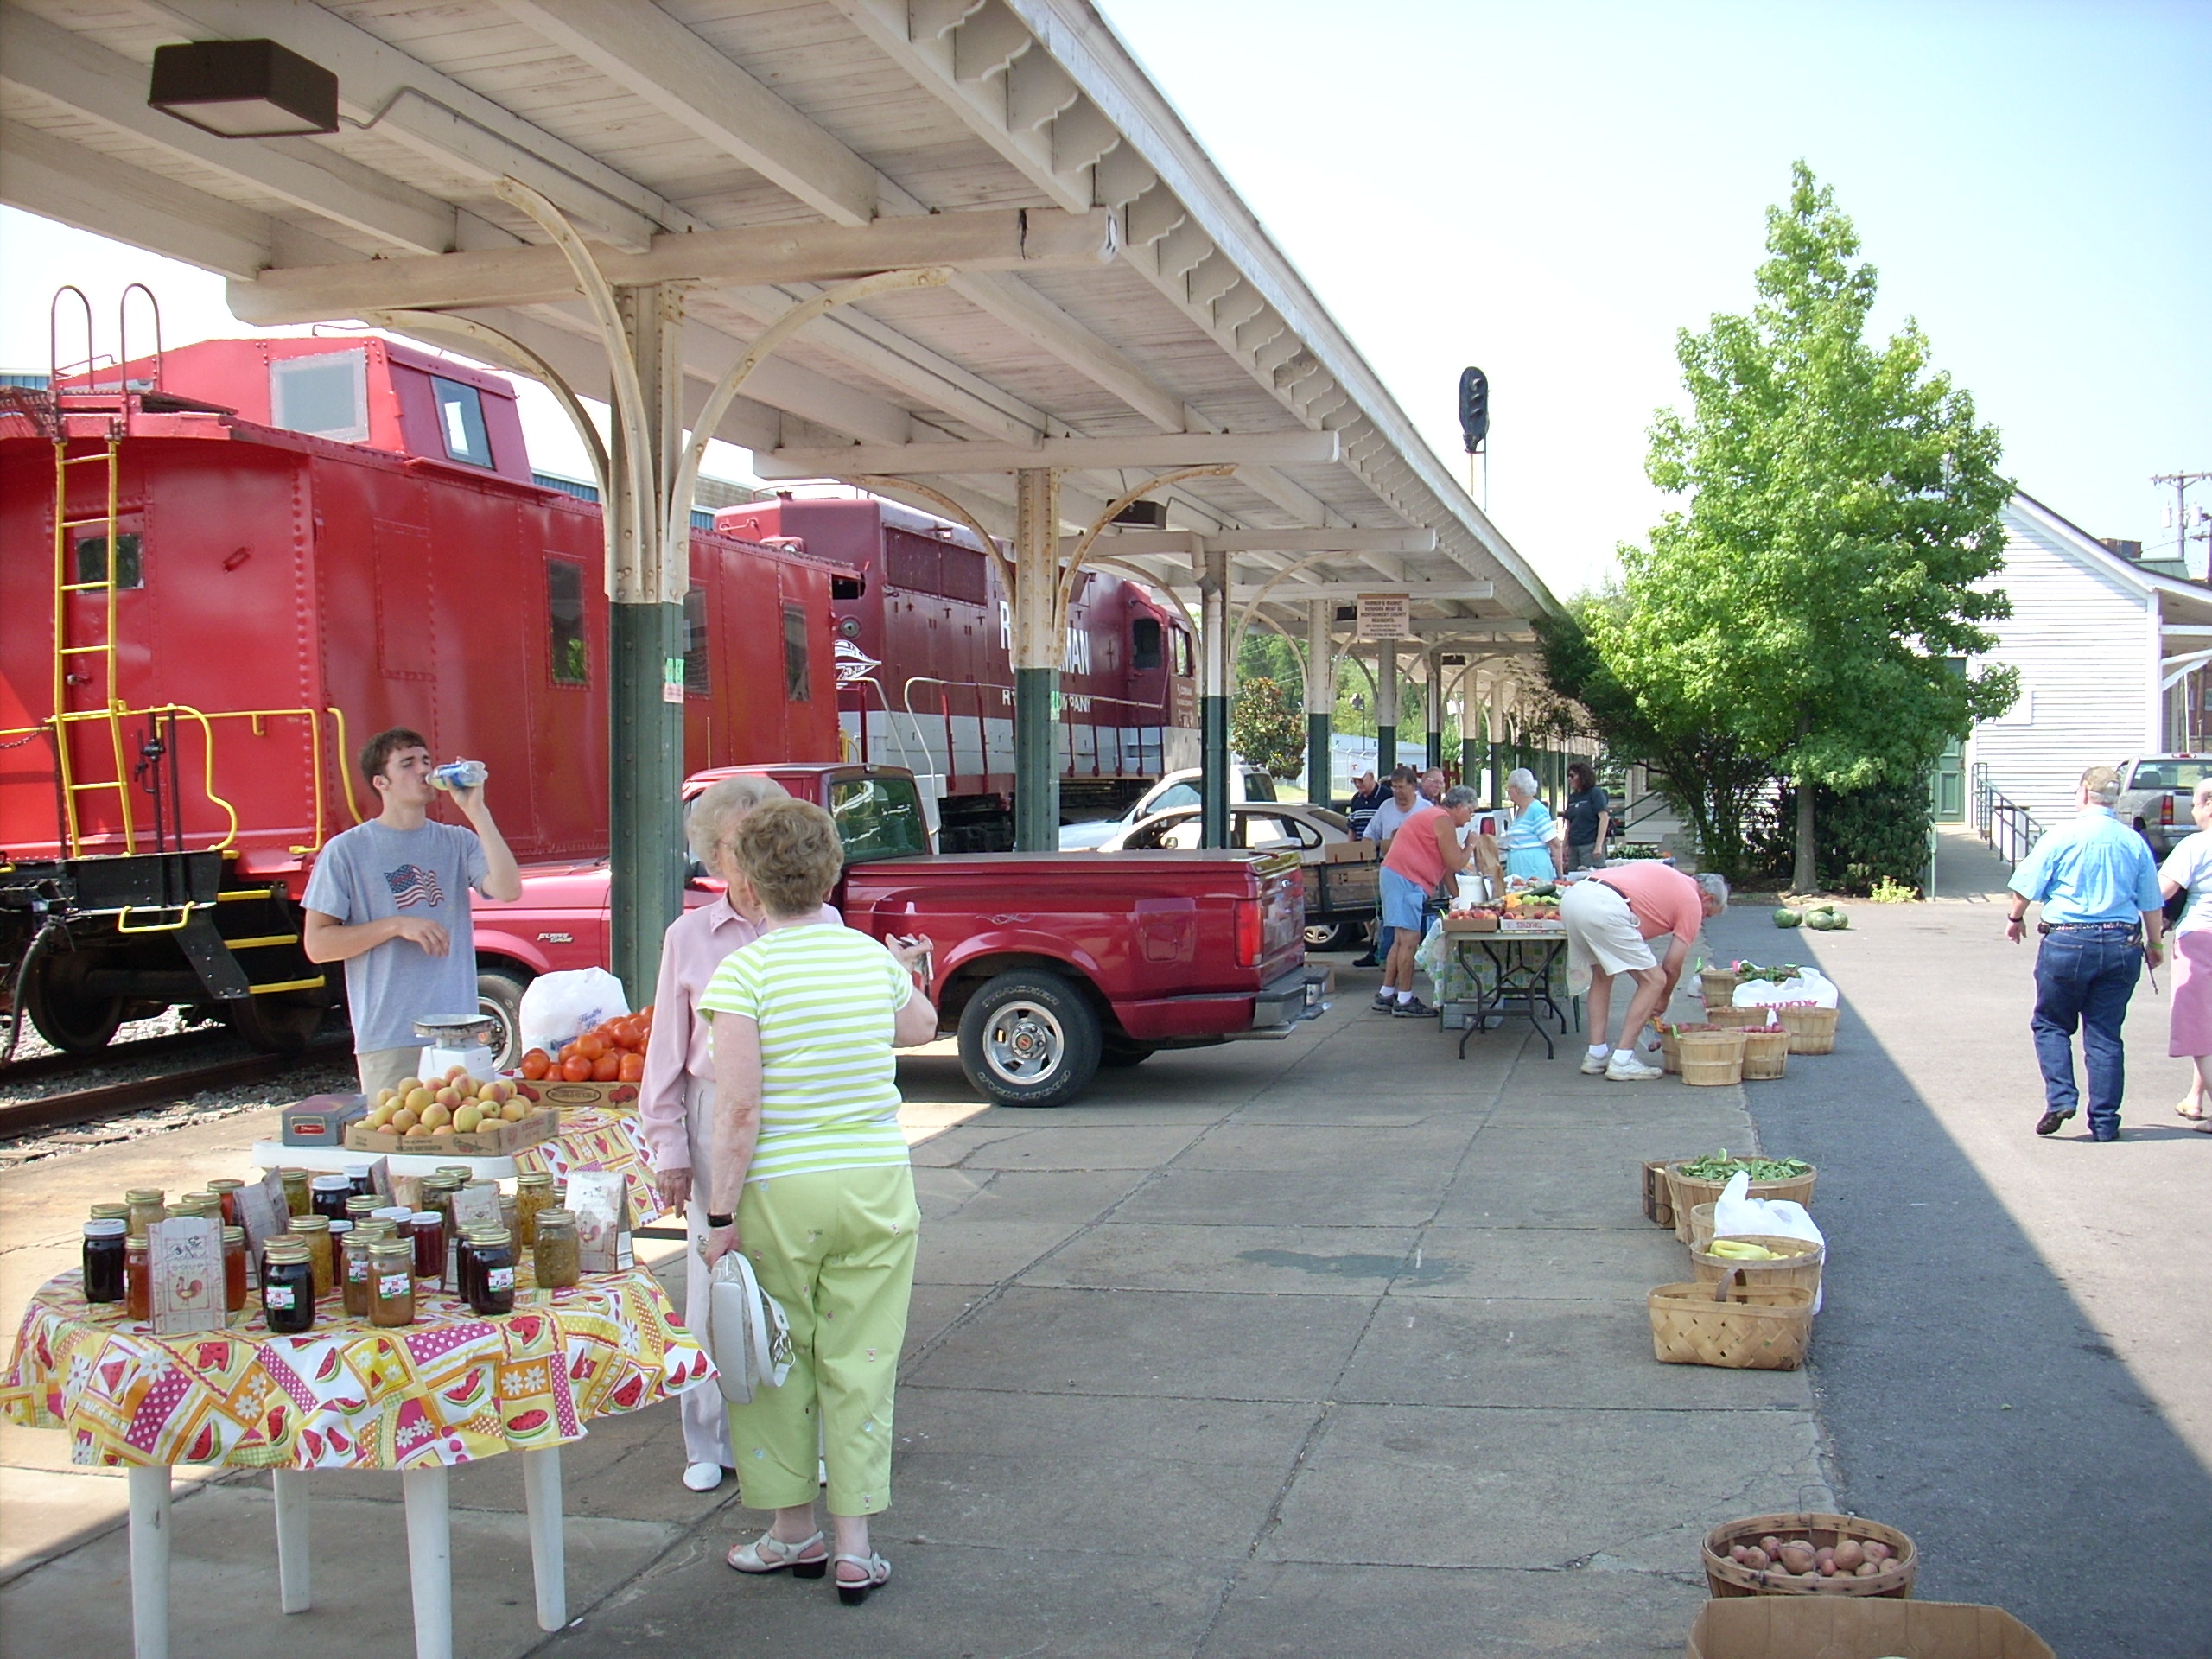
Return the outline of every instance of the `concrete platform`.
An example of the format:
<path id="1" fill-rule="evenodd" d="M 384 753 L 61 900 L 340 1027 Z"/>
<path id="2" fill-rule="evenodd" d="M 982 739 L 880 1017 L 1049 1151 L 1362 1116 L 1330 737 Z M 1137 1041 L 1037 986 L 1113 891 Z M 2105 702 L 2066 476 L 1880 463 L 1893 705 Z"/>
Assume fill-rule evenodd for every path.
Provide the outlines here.
<path id="1" fill-rule="evenodd" d="M 897 1420 L 896 1501 L 876 1535 L 898 1577 L 861 1611 L 841 1608 L 825 1585 L 739 1578 L 720 1557 L 760 1527 L 733 1492 L 686 1493 L 672 1408 L 602 1422 L 569 1457 L 572 1628 L 543 1638 L 531 1622 L 518 1467 L 494 1459 L 454 1480 L 461 1650 L 474 1654 L 1377 1656 L 1677 1654 L 1703 1593 L 1695 1542 L 1713 1521 L 1765 1510 L 1847 1504 L 1913 1530 L 1927 1549 L 1923 1594 L 2007 1604 L 2069 1654 L 2202 1654 L 2212 1611 L 2202 1531 L 2212 1411 L 2195 1238 L 2211 1139 L 2156 1123 L 2179 1078 L 2147 993 L 2137 1008 L 2141 1134 L 2116 1149 L 2035 1141 L 2023 952 L 1991 945 L 1987 881 L 1979 899 L 1854 912 L 1853 932 L 1787 940 L 1833 969 L 1850 997 L 1840 1052 L 1746 1090 L 1605 1084 L 1520 1036 L 1484 1037 L 1457 1061 L 1456 1036 L 1365 1013 L 1373 976 L 1346 972 L 1336 1009 L 1284 1044 L 1156 1056 L 1064 1112 L 985 1110 L 941 1052 L 901 1065 L 926 1226 Z M 1637 1206 L 1643 1159 L 1758 1145 L 1815 1158 L 1836 1259 L 1808 1371 L 1739 1374 L 1654 1363 L 1642 1297 L 1688 1269 L 1683 1251 Z M 228 1473 L 178 1507 L 178 1652 L 406 1654 L 404 1544 L 393 1480 L 336 1477 L 317 1490 L 318 1611 L 281 1616 L 264 1484 Z M 57 1469 L 58 1435 L 0 1433 L 0 1498 L 13 1580 L 0 1586 L 0 1655 L 124 1651 L 128 1626 L 119 1480 Z M 0 1175 L 0 1281 L 13 1299 L 67 1259 L 83 1205 L 142 1176 L 174 1188 L 229 1170 L 259 1128 L 246 1122 Z M 1723 954 L 1779 955 L 1764 912 L 1739 910 L 1714 926 Z"/>

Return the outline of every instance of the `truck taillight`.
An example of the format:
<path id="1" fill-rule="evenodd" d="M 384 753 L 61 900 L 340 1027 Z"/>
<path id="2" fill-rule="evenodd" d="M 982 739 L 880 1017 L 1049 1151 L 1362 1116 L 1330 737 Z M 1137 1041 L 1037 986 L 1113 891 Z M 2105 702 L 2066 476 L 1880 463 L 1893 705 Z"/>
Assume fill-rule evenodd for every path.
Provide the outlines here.
<path id="1" fill-rule="evenodd" d="M 1262 957 L 1263 927 L 1262 901 L 1255 899 L 1236 900 L 1235 925 L 1236 957 L 1239 966 L 1254 967 L 1259 964 Z"/>
<path id="2" fill-rule="evenodd" d="M 2161 796 L 2160 813 L 2162 824 L 2171 826 L 2174 821 L 2174 797 L 2169 793 Z"/>

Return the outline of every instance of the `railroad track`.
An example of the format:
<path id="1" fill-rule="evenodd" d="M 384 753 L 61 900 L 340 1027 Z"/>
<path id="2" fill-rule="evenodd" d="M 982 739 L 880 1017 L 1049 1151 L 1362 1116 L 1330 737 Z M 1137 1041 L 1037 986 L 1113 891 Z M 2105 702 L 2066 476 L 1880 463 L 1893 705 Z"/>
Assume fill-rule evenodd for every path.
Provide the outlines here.
<path id="1" fill-rule="evenodd" d="M 42 1077 L 91 1067 L 189 1053 L 234 1037 L 227 1026 L 214 1026 L 201 1029 L 111 1044 L 95 1053 L 54 1052 L 26 1057 L 0 1068 L 0 1091 L 12 1092 L 16 1086 Z"/>
<path id="2" fill-rule="evenodd" d="M 226 1087 L 270 1078 L 349 1052 L 350 1043 L 341 1039 L 315 1045 L 298 1053 L 255 1055 L 148 1077 L 136 1078 L 0 1107 L 0 1137 L 94 1121 L 143 1106 L 177 1100 L 206 1089 Z M 175 1039 L 157 1039 L 149 1042 L 173 1042 Z"/>

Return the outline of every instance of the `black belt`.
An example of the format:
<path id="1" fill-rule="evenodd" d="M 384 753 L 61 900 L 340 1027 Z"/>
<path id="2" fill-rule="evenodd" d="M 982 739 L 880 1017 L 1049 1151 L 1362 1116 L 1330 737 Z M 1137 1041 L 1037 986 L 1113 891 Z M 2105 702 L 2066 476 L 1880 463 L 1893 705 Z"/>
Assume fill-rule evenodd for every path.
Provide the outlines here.
<path id="1" fill-rule="evenodd" d="M 2139 932 L 2139 924 L 2133 922 L 2062 922 L 2056 923 L 2037 922 L 2038 934 L 2047 936 L 2054 931 L 2123 931 L 2132 938 Z"/>

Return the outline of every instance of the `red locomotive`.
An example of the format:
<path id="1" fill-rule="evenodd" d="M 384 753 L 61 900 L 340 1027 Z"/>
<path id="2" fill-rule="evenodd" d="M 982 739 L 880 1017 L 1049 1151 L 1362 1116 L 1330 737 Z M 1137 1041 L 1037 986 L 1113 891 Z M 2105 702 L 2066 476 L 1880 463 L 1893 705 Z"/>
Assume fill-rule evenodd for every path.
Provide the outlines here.
<path id="1" fill-rule="evenodd" d="M 60 1047 L 97 1050 L 121 1021 L 183 1002 L 214 1007 L 259 1046 L 302 1043 L 340 991 L 299 950 L 297 902 L 316 850 L 360 817 L 365 793 L 353 757 L 366 735 L 391 724 L 423 730 L 436 753 L 486 760 L 500 826 L 523 860 L 600 858 L 607 848 L 607 616 L 599 506 L 532 481 L 512 386 L 498 377 L 371 337 L 207 341 L 42 390 L 0 397 L 0 994 Z M 849 576 L 795 550 L 751 545 L 711 531 L 695 534 L 686 675 L 687 768 L 840 758 L 829 605 Z"/>
<path id="2" fill-rule="evenodd" d="M 969 529 L 876 499 L 803 499 L 786 495 L 715 512 L 716 527 L 741 537 L 791 546 L 856 571 L 862 581 L 842 586 L 835 602 L 841 723 L 850 759 L 911 769 L 938 802 L 940 848 L 946 852 L 1008 850 L 1013 847 L 1014 679 L 1010 666 L 1011 610 L 994 559 Z M 1182 617 L 1134 583 L 1106 572 L 1089 572 L 1069 607 L 1058 738 L 1063 812 L 1071 819 L 1116 816 L 1163 772 L 1198 763 L 1192 634 Z"/>

